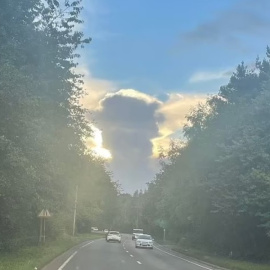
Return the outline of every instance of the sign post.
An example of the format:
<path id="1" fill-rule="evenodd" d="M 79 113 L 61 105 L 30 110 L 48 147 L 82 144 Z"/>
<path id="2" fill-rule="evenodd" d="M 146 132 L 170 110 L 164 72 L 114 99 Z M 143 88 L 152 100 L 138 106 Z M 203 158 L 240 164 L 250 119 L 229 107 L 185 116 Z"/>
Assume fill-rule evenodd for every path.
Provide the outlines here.
<path id="1" fill-rule="evenodd" d="M 166 240 L 166 230 L 168 226 L 167 227 L 167 222 L 163 219 L 157 219 L 155 222 L 159 227 L 163 229 L 163 240 L 164 244 Z"/>
<path id="2" fill-rule="evenodd" d="M 45 220 L 50 217 L 51 217 L 51 216 L 48 210 L 47 209 L 43 209 L 38 216 L 39 219 L 40 217 L 40 228 L 39 243 L 41 244 L 42 242 L 45 243 L 45 240 L 46 222 Z"/>
<path id="3" fill-rule="evenodd" d="M 74 209 L 73 222 L 73 230 L 72 234 L 73 236 L 75 235 L 76 221 L 76 214 L 77 208 L 78 192 L 78 185 L 76 186 L 75 197 Z"/>
<path id="4" fill-rule="evenodd" d="M 166 237 L 166 230 L 167 229 L 163 228 L 163 242 L 165 245 Z"/>

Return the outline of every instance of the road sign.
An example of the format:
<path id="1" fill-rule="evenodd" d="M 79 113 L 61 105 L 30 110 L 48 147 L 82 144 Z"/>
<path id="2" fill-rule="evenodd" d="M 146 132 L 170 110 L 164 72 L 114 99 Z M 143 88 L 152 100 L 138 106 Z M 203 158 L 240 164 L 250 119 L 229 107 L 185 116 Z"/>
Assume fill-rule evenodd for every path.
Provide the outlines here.
<path id="1" fill-rule="evenodd" d="M 51 217 L 51 215 L 47 209 L 44 209 L 39 213 L 38 218 L 40 218 L 40 233 L 39 242 L 42 243 L 42 241 L 45 242 L 45 220 L 50 217 Z"/>
<path id="2" fill-rule="evenodd" d="M 38 216 L 40 218 L 47 218 L 51 217 L 51 215 L 47 209 L 43 209 Z"/>

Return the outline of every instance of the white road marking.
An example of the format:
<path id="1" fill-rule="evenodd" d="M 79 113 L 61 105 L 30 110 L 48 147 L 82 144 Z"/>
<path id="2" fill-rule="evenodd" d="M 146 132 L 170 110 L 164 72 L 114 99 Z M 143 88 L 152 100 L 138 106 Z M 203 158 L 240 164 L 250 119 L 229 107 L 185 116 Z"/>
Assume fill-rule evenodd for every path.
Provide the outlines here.
<path id="1" fill-rule="evenodd" d="M 57 269 L 59 270 L 63 270 L 63 269 L 68 263 L 77 253 L 77 251 L 75 251 L 62 265 Z"/>
<path id="2" fill-rule="evenodd" d="M 130 254 L 130 257 L 132 257 L 134 256 Z"/>
<path id="3" fill-rule="evenodd" d="M 95 241 L 92 241 L 86 244 L 81 247 L 80 248 L 80 249 L 85 247 L 89 245 Z"/>
<path id="4" fill-rule="evenodd" d="M 143 264 L 139 261 L 137 261 L 138 264 Z"/>
<path id="5" fill-rule="evenodd" d="M 207 270 L 213 270 L 213 268 L 210 268 L 199 264 L 188 260 L 170 253 L 158 248 L 155 246 L 154 245 L 155 249 L 156 249 L 164 253 L 177 258 L 192 264 Z"/>
<path id="6" fill-rule="evenodd" d="M 126 250 L 127 254 L 128 253 L 130 252 Z"/>

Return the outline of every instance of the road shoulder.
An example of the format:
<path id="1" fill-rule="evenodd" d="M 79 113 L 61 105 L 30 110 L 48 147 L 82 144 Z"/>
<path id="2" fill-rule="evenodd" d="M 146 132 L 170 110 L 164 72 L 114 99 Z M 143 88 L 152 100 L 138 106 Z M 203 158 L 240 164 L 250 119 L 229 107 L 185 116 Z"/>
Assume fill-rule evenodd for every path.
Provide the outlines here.
<path id="1" fill-rule="evenodd" d="M 42 268 L 40 269 L 43 270 L 57 270 L 60 268 L 61 270 L 61 266 L 74 254 L 79 250 L 84 247 L 93 242 L 98 241 L 104 239 L 102 238 L 99 239 L 89 240 L 83 242 L 79 244 L 74 246 L 65 252 L 58 256 L 45 266 Z"/>
<path id="2" fill-rule="evenodd" d="M 153 247 L 161 250 L 169 255 L 176 257 L 185 261 L 191 262 L 192 263 L 209 267 L 209 269 L 218 270 L 228 270 L 230 269 L 226 268 L 216 265 L 210 263 L 184 254 L 177 251 L 171 250 L 173 249 L 169 246 L 162 245 L 156 242 L 155 243 Z"/>

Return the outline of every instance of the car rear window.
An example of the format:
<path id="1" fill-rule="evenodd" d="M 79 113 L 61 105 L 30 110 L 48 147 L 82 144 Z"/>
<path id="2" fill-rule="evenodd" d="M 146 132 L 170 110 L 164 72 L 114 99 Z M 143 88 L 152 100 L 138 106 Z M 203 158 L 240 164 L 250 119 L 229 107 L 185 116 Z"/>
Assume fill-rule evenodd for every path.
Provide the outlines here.
<path id="1" fill-rule="evenodd" d="M 153 238 L 149 235 L 140 235 L 139 234 L 138 239 L 146 239 L 150 240 Z"/>
<path id="2" fill-rule="evenodd" d="M 119 232 L 114 231 L 110 231 L 112 232 L 108 232 L 110 233 L 108 234 L 119 235 Z"/>

